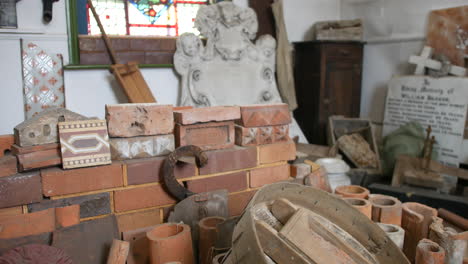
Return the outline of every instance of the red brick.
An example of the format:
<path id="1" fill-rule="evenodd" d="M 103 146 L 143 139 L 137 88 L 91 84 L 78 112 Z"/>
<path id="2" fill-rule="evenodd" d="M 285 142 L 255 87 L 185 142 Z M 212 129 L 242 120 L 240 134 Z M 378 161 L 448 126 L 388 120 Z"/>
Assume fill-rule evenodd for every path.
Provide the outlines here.
<path id="1" fill-rule="evenodd" d="M 58 168 L 45 169 L 41 170 L 43 192 L 44 196 L 53 196 L 78 193 L 113 188 L 123 186 L 122 163 L 113 163 L 112 165 L 100 166 L 95 167 L 65 170 Z"/>
<path id="2" fill-rule="evenodd" d="M 303 178 L 311 173 L 311 166 L 307 164 L 303 163 L 299 163 L 297 164 L 292 164 L 290 167 L 291 173 L 291 177 L 300 178 L 298 179 L 303 179 Z"/>
<path id="3" fill-rule="evenodd" d="M 11 151 L 13 155 L 25 154 L 30 153 L 47 150 L 56 149 L 60 150 L 60 144 L 56 143 L 49 143 L 51 144 L 47 144 L 31 146 L 22 147 L 18 145 L 14 144 L 12 146 Z"/>
<path id="4" fill-rule="evenodd" d="M 8 216 L 19 215 L 23 214 L 23 207 L 21 206 L 15 206 L 17 207 L 12 207 L 0 209 L 0 220 L 3 217 Z"/>
<path id="5" fill-rule="evenodd" d="M 4 155 L 6 156 L 0 157 L 0 177 L 10 176 L 16 174 L 17 172 L 17 160 L 16 156 L 8 155 Z"/>
<path id="6" fill-rule="evenodd" d="M 160 206 L 164 205 L 168 205 L 176 202 L 162 187 L 161 185 L 154 185 L 150 186 L 135 188 L 131 188 L 114 192 L 114 206 L 116 212 L 121 212 L 152 207 Z"/>
<path id="7" fill-rule="evenodd" d="M 5 216 L 0 219 L 0 226 L 3 228 L 0 232 L 0 238 L 5 239 L 21 237 L 26 236 L 35 235 L 47 232 L 52 232 L 55 228 L 55 209 L 50 209 L 46 210 L 33 213 L 11 216 Z"/>
<path id="8" fill-rule="evenodd" d="M 62 164 L 62 159 L 60 151 L 57 147 L 56 149 L 45 150 L 17 155 L 18 161 L 18 165 L 19 171 L 26 171 L 34 169 L 41 168 L 49 167 Z"/>
<path id="9" fill-rule="evenodd" d="M 129 185 L 134 185 L 148 183 L 158 182 L 162 182 L 162 168 L 165 157 L 157 157 L 159 158 L 138 159 L 125 161 L 127 169 L 127 181 Z M 177 179 L 181 179 L 195 176 L 196 172 L 196 168 L 194 164 L 178 161 L 176 166 L 174 170 L 174 174 Z"/>
<path id="10" fill-rule="evenodd" d="M 14 175 L 0 178 L 0 208 L 10 207 L 32 203 L 39 202 L 43 200 L 41 189 L 41 178 L 39 172 L 33 172 L 29 173 L 18 174 Z"/>
<path id="11" fill-rule="evenodd" d="M 117 220 L 120 233 L 121 232 L 126 232 L 128 231 L 146 227 L 156 225 L 161 223 L 161 217 L 159 208 L 153 209 L 131 213 L 117 215 Z"/>
<path id="12" fill-rule="evenodd" d="M 240 107 L 241 113 L 241 119 L 235 122 L 238 124 L 245 127 L 259 127 L 263 126 L 284 125 L 291 123 L 291 115 L 288 108 L 288 104 L 272 104 L 270 105 L 249 105 Z"/>
<path id="13" fill-rule="evenodd" d="M 235 146 L 234 148 L 221 150 L 207 151 L 205 153 L 208 158 L 207 164 L 203 167 L 199 168 L 199 174 L 202 175 L 224 172 L 243 169 L 257 167 L 257 149 L 254 147 L 241 147 Z"/>
<path id="14" fill-rule="evenodd" d="M 170 52 L 158 51 L 154 52 L 145 52 L 145 59 L 144 63 L 147 64 L 173 64 L 174 51 Z"/>
<path id="15" fill-rule="evenodd" d="M 245 192 L 229 195 L 228 199 L 229 215 L 230 216 L 237 216 L 242 214 L 245 208 L 252 198 L 256 192 L 256 190 Z"/>
<path id="16" fill-rule="evenodd" d="M 197 193 L 212 191 L 221 189 L 225 189 L 229 192 L 235 192 L 247 189 L 248 188 L 247 177 L 247 171 L 242 171 L 244 172 L 239 172 L 207 178 L 187 181 L 187 188 L 191 191 Z"/>
<path id="17" fill-rule="evenodd" d="M 280 165 L 272 167 L 268 167 L 256 169 L 250 171 L 250 187 L 254 188 L 258 187 L 262 187 L 264 185 L 281 181 L 288 180 L 290 176 L 290 171 L 289 164 Z"/>
<path id="18" fill-rule="evenodd" d="M 12 146 L 14 143 L 14 136 L 12 135 L 0 135 L 0 157 L 3 157 L 6 151 L 11 151 L 12 147 Z"/>
<path id="19" fill-rule="evenodd" d="M 214 122 L 198 124 L 188 125 L 184 125 L 176 124 L 175 130 L 176 142 L 176 146 L 194 145 L 198 146 L 204 150 L 210 150 L 219 149 L 230 148 L 234 146 L 234 121 L 228 121 L 226 122 Z"/>
<path id="20" fill-rule="evenodd" d="M 198 123 L 215 122 L 235 120 L 240 118 L 240 108 L 237 106 L 217 106 L 213 107 L 195 108 L 184 110 L 174 111 L 174 116 L 175 122 L 181 124 L 186 125 Z"/>
<path id="21" fill-rule="evenodd" d="M 176 38 L 163 38 L 135 37 L 131 37 L 130 43 L 131 45 L 131 50 L 155 51 L 175 51 L 176 47 Z"/>
<path id="22" fill-rule="evenodd" d="M 144 136 L 168 134 L 173 132 L 173 114 L 172 105 L 164 105 L 153 103 L 143 103 L 141 104 L 130 104 L 106 105 L 106 119 L 108 123 L 108 132 L 111 137 L 125 137 Z"/>
<path id="23" fill-rule="evenodd" d="M 294 141 L 287 141 L 289 142 L 271 144 L 258 146 L 259 156 L 259 164 L 265 164 L 278 162 L 283 161 L 296 160 L 296 147 Z"/>
<path id="24" fill-rule="evenodd" d="M 56 226 L 58 228 L 71 226 L 76 225 L 80 223 L 80 205 L 78 204 L 74 204 L 76 205 L 73 205 L 62 207 L 55 208 Z"/>

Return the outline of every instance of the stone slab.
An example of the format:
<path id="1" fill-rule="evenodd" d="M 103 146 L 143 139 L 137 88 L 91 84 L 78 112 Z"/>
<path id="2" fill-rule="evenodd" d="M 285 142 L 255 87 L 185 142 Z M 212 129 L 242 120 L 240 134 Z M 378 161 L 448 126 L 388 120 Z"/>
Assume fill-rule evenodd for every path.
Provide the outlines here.
<path id="1" fill-rule="evenodd" d="M 175 147 L 174 139 L 174 135 L 170 134 L 165 135 L 146 136 L 127 138 L 110 138 L 110 145 L 112 157 L 113 160 L 121 160 L 154 157 L 167 155 L 174 151 Z"/>
<path id="2" fill-rule="evenodd" d="M 10 176 L 16 174 L 17 172 L 17 159 L 15 156 L 9 155 L 4 155 L 6 156 L 0 157 L 0 177 Z"/>
<path id="3" fill-rule="evenodd" d="M 54 148 L 56 149 L 45 150 L 17 155 L 18 161 L 18 168 L 21 172 L 40 168 L 44 168 L 62 164 L 62 160 L 60 150 L 59 148 Z"/>
<path id="4" fill-rule="evenodd" d="M 249 105 L 240 107 L 241 113 L 241 119 L 235 122 L 244 127 L 257 127 L 264 126 L 283 125 L 290 124 L 292 121 L 291 115 L 287 104 L 272 104 L 268 105 Z"/>
<path id="5" fill-rule="evenodd" d="M 78 193 L 114 188 L 123 186 L 123 174 L 122 164 L 118 163 L 114 163 L 111 165 L 94 167 L 69 170 L 65 170 L 58 168 L 41 169 L 42 183 L 42 188 L 44 196 L 49 197 L 53 196 Z"/>
<path id="6" fill-rule="evenodd" d="M 95 194 L 61 199 L 55 200 L 44 200 L 40 203 L 36 203 L 28 204 L 28 212 L 34 212 L 44 210 L 51 208 L 63 207 L 77 204 L 80 205 L 80 218 L 85 218 L 108 214 L 112 213 L 111 212 L 110 203 L 110 193 L 101 193 Z"/>
<path id="7" fill-rule="evenodd" d="M 15 144 L 16 144 L 22 147 L 52 143 L 58 143 L 59 141 L 57 126 L 59 122 L 67 121 L 84 120 L 88 118 L 86 117 L 63 108 L 50 108 L 23 122 L 16 126 L 14 129 Z"/>
<path id="8" fill-rule="evenodd" d="M 39 202 L 43 199 L 41 189 L 41 178 L 39 172 L 35 172 L 16 174 L 11 176 L 5 177 L 0 177 L 0 208 L 10 207 L 32 203 Z"/>
<path id="9" fill-rule="evenodd" d="M 106 105 L 106 119 L 108 123 L 109 135 L 112 137 L 124 137 L 147 136 L 165 134 L 170 134 L 173 130 L 173 109 L 172 105 L 164 105 L 153 103 L 141 103 L 137 104 L 128 104 Z"/>
<path id="10" fill-rule="evenodd" d="M 53 232 L 53 239 L 52 246 L 62 249 L 71 257 L 74 263 L 99 264 L 106 263 L 108 255 L 113 239 L 120 239 L 117 223 L 115 216 L 108 216 L 108 217 L 87 221 L 86 221 L 74 226 L 57 230 Z"/>
<path id="11" fill-rule="evenodd" d="M 105 120 L 86 120 L 84 121 L 61 122 L 58 124 L 61 149 L 62 161 L 64 169 L 79 168 L 100 165 L 111 164 L 111 158 L 109 144 L 109 139 L 107 131 L 107 125 Z"/>
<path id="12" fill-rule="evenodd" d="M 198 124 L 188 125 L 184 125 L 176 124 L 175 131 L 176 142 L 176 146 L 194 145 L 199 147 L 204 150 L 210 150 L 219 149 L 230 148 L 234 146 L 234 121 L 227 121 L 225 122 L 214 122 Z"/>
<path id="13" fill-rule="evenodd" d="M 210 107 L 196 108 L 174 111 L 174 116 L 175 122 L 181 124 L 186 125 L 198 123 L 217 122 L 235 120 L 240 118 L 240 110 L 239 106 L 213 106 L 215 107 Z"/>
<path id="14" fill-rule="evenodd" d="M 126 166 L 127 170 L 127 181 L 128 185 L 134 185 L 148 183 L 158 182 L 162 182 L 162 170 L 163 164 L 165 157 L 155 157 L 157 158 L 138 159 L 125 161 Z M 181 161 L 178 161 L 174 170 L 174 175 L 177 179 L 181 179 L 196 176 L 196 166 L 193 164 Z"/>

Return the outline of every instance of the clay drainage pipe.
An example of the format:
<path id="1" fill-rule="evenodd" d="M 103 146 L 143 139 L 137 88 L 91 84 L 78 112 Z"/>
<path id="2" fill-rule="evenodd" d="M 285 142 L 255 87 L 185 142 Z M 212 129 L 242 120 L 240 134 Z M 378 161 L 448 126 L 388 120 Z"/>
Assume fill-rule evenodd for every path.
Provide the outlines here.
<path id="1" fill-rule="evenodd" d="M 339 194 L 345 198 L 356 198 L 367 199 L 370 193 L 369 190 L 363 187 L 356 185 L 346 185 L 344 186 L 340 186 L 336 187 L 335 192 L 335 194 Z"/>
<path id="2" fill-rule="evenodd" d="M 390 224 L 378 223 L 377 223 L 379 226 L 395 244 L 401 249 L 403 249 L 404 241 L 405 230 L 399 226 Z"/>
<path id="3" fill-rule="evenodd" d="M 356 209 L 365 215 L 370 219 L 371 219 L 372 213 L 372 206 L 370 202 L 364 199 L 356 198 L 344 198 L 344 200 L 350 204 Z"/>
<path id="4" fill-rule="evenodd" d="M 222 223 L 226 219 L 222 217 L 212 216 L 214 217 L 206 217 L 199 221 L 199 264 L 212 264 L 214 255 L 215 257 L 214 247 L 217 237 L 217 224 Z"/>
<path id="5" fill-rule="evenodd" d="M 146 235 L 150 243 L 150 254 L 151 264 L 163 264 L 169 262 L 180 262 L 186 264 L 191 264 L 195 263 L 194 260 L 191 235 L 190 226 L 183 224 L 167 223 L 155 226 L 155 228 L 147 232 Z"/>
<path id="6" fill-rule="evenodd" d="M 415 264 L 444 264 L 445 262 L 445 250 L 442 248 L 436 243 L 428 239 L 422 239 L 418 244 L 416 250 L 416 257 Z"/>
<path id="7" fill-rule="evenodd" d="M 369 200 L 372 205 L 372 221 L 388 224 L 393 224 L 401 226 L 402 210 L 402 206 L 401 202 L 397 199 L 393 197 L 384 195 L 370 195 Z"/>

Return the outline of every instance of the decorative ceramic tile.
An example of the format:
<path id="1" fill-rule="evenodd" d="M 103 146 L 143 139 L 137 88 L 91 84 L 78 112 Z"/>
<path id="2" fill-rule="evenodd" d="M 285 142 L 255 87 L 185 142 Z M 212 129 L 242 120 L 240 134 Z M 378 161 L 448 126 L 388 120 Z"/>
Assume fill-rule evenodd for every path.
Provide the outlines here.
<path id="1" fill-rule="evenodd" d="M 61 146 L 63 169 L 85 167 L 98 165 L 111 164 L 111 159 L 106 121 L 104 120 L 87 120 L 83 121 L 60 122 L 58 125 Z"/>
<path id="2" fill-rule="evenodd" d="M 23 82 L 24 92 L 25 115 L 25 119 L 29 119 L 38 113 L 50 107 L 65 107 L 64 84 L 62 54 L 49 54 L 32 42 L 22 41 Z"/>

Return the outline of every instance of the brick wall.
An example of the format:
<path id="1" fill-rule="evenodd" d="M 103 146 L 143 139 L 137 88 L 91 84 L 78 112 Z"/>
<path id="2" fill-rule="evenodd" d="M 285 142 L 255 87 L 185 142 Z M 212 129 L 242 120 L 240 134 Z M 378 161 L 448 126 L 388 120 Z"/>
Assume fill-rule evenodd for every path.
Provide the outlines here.
<path id="1" fill-rule="evenodd" d="M 126 63 L 131 61 L 135 61 L 141 64 L 173 64 L 173 58 L 176 48 L 176 38 L 148 37 L 122 36 L 110 36 L 110 42 L 120 63 Z M 111 64 L 110 58 L 106 49 L 104 42 L 100 36 L 79 35 L 80 64 L 90 65 Z"/>
<path id="2" fill-rule="evenodd" d="M 0 244 L 0 253 L 8 247 L 17 245 L 17 239 L 53 232 L 57 226 L 56 208 L 71 206 L 79 207 L 78 222 L 93 221 L 111 215 L 116 216 L 119 231 L 124 232 L 163 223 L 177 201 L 162 188 L 162 164 L 167 154 L 152 151 L 153 157 L 114 160 L 110 165 L 71 169 L 63 169 L 58 166 L 34 169 L 28 172 L 18 173 L 11 166 L 11 162 L 1 162 L 7 159 L 16 159 L 14 155 L 0 156 L 0 166 L 6 167 L 0 177 L 0 225 L 3 229 L 0 233 L 11 242 Z M 200 169 L 190 162 L 178 161 L 174 174 L 178 181 L 194 192 L 203 192 L 226 188 L 229 193 L 229 215 L 240 215 L 252 196 L 262 185 L 290 179 L 290 169 L 288 160 L 295 159 L 295 144 L 288 138 L 262 145 L 251 144 L 244 146 L 234 145 L 234 136 L 225 136 L 234 134 L 234 125 L 230 125 L 218 136 L 212 136 L 219 132 L 185 134 L 185 141 L 180 139 L 181 135 L 175 134 L 177 146 L 187 142 L 203 142 L 210 146 L 205 152 L 208 158 L 208 163 Z M 107 106 L 106 111 L 110 141 L 113 135 L 120 135 L 119 140 L 139 138 L 148 138 L 171 135 L 172 128 L 167 128 L 167 118 L 179 126 L 197 126 L 216 127 L 217 124 L 234 123 L 242 116 L 242 107 L 233 107 L 227 110 L 218 108 L 197 110 L 198 109 L 174 109 L 175 115 L 173 120 L 172 106 L 154 106 L 146 104 L 137 108 L 133 105 L 127 104 L 122 107 Z M 133 128 L 136 116 L 128 114 L 136 109 L 148 114 L 143 119 L 140 115 L 138 131 Z M 280 125 L 272 119 L 276 114 L 256 117 L 265 124 Z M 22 227 L 11 223 L 33 223 L 38 228 L 19 231 Z M 5 142 L 11 142 L 11 137 L 0 137 L 0 146 Z M 249 125 L 258 125 L 252 120 L 236 126 Z M 119 122 L 115 121 L 116 116 L 126 117 Z M 153 123 L 152 127 L 144 127 L 145 122 Z M 289 122 L 281 117 L 281 126 Z M 159 129 L 154 129 L 153 124 L 159 124 Z M 202 115 L 197 116 L 197 111 L 204 111 Z M 225 115 L 218 115 L 225 110 Z M 199 138 L 206 136 L 211 138 Z"/>

